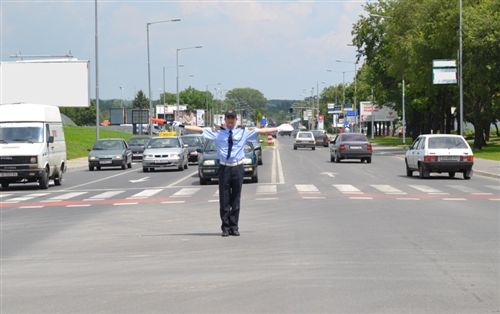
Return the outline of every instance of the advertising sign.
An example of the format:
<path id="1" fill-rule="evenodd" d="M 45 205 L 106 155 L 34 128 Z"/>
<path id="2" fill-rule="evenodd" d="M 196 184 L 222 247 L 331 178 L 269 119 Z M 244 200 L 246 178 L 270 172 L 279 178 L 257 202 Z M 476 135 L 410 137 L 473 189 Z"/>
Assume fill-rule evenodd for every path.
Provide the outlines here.
<path id="1" fill-rule="evenodd" d="M 328 113 L 332 114 L 341 113 L 342 111 L 342 106 L 339 104 L 332 103 L 328 104 Z"/>
<path id="2" fill-rule="evenodd" d="M 347 103 L 345 104 L 344 105 L 344 111 L 351 111 L 355 110 L 354 105 L 351 103 Z"/>
<path id="3" fill-rule="evenodd" d="M 118 125 L 126 123 L 125 122 L 124 108 L 111 108 L 109 109 L 110 117 L 110 124 L 113 125 Z"/>
<path id="4" fill-rule="evenodd" d="M 149 122 L 149 110 L 147 109 L 132 109 L 132 119 L 131 123 L 134 124 L 148 124 Z"/>
<path id="5" fill-rule="evenodd" d="M 324 116 L 320 114 L 319 116 L 318 114 L 318 130 L 324 130 Z"/>
<path id="6" fill-rule="evenodd" d="M 196 125 L 201 127 L 205 126 L 205 110 L 201 109 L 197 109 L 199 110 L 196 110 L 196 117 L 197 115 L 196 121 Z"/>
<path id="7" fill-rule="evenodd" d="M 457 84 L 457 69 L 455 60 L 433 60 L 433 84 L 437 85 L 450 84 Z"/>

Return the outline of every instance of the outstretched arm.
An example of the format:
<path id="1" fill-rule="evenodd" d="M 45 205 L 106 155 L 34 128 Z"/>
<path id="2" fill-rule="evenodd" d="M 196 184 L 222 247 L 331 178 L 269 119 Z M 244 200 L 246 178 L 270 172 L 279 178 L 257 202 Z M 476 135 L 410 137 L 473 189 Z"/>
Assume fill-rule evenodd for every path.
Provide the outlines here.
<path id="1" fill-rule="evenodd" d="M 184 125 L 185 130 L 187 130 L 191 132 L 199 133 L 203 133 L 203 129 L 201 127 L 197 126 L 186 125 L 185 127 Z"/>
<path id="2" fill-rule="evenodd" d="M 258 129 L 258 133 L 261 134 L 269 134 L 279 131 L 279 129 L 275 127 L 273 128 L 264 128 Z"/>

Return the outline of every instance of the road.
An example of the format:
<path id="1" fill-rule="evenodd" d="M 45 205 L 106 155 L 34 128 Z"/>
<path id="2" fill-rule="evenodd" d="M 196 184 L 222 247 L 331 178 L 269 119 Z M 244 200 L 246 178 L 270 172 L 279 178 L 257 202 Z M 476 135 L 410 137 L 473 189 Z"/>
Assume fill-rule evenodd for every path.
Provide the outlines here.
<path id="1" fill-rule="evenodd" d="M 239 237 L 221 238 L 219 228 L 217 185 L 199 186 L 196 174 L 197 166 L 190 166 L 188 170 L 143 173 L 139 163 L 131 169 L 90 172 L 86 169 L 73 169 L 67 173 L 63 186 L 41 191 L 32 186 L 15 186 L 1 193 L 1 313 L 209 313 L 498 313 L 500 288 L 499 220 L 500 182 L 491 178 L 476 176 L 469 181 L 436 175 L 426 180 L 406 177 L 401 152 L 389 150 L 376 152 L 371 165 L 355 162 L 329 163 L 328 148 L 293 151 L 291 138 L 278 138 L 277 148 L 264 149 L 264 165 L 259 168 L 259 184 L 244 184 Z"/>

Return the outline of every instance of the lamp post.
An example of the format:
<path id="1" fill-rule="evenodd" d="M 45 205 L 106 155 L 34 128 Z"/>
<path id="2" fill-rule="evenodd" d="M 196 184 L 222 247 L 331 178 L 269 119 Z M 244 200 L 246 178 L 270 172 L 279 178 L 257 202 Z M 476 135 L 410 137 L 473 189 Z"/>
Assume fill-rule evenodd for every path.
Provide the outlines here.
<path id="1" fill-rule="evenodd" d="M 407 143 L 406 142 L 406 126 L 405 107 L 405 81 L 403 76 L 402 83 L 402 128 L 403 126 L 402 135 L 403 144 Z"/>
<path id="2" fill-rule="evenodd" d="M 100 112 L 99 103 L 99 86 L 98 65 L 98 9 L 97 0 L 95 0 L 95 83 L 96 105 L 96 139 L 99 139 L 100 135 L 100 117 L 99 110 Z"/>
<path id="3" fill-rule="evenodd" d="M 119 86 L 120 91 L 121 95 L 121 106 L 122 110 L 124 108 L 123 97 L 123 86 Z"/>
<path id="4" fill-rule="evenodd" d="M 172 22 L 178 22 L 182 20 L 178 18 L 174 18 L 176 19 L 172 19 L 159 21 L 150 22 L 146 23 L 147 35 L 147 46 L 148 78 L 148 85 L 149 107 L 149 132 L 151 136 L 152 134 L 152 122 L 151 120 L 153 108 L 151 86 L 151 79 L 150 58 L 150 48 L 149 31 L 150 25 L 163 23 Z"/>
<path id="5" fill-rule="evenodd" d="M 195 49 L 199 49 L 203 47 L 203 46 L 199 45 L 201 46 L 196 46 L 181 48 L 177 48 L 176 51 L 176 104 L 177 108 L 176 109 L 178 115 L 179 109 L 179 101 L 180 103 L 179 96 L 179 52 L 184 50 Z"/>
<path id="6" fill-rule="evenodd" d="M 336 62 L 343 63 L 354 64 L 354 84 L 355 82 L 354 91 L 354 103 L 356 109 L 357 107 L 357 98 L 356 100 L 357 94 L 357 61 L 355 62 L 350 62 L 337 59 Z M 361 133 L 361 125 L 359 122 L 359 130 Z M 345 100 L 345 95 L 344 97 L 344 102 Z M 344 89 L 345 91 L 345 87 L 344 85 Z M 357 115 L 358 117 L 359 119 L 359 115 Z"/>
<path id="7" fill-rule="evenodd" d="M 462 9 L 462 0 L 459 0 L 459 95 L 459 104 L 460 126 L 460 135 L 464 136 L 463 135 L 463 126 L 464 122 L 463 113 L 463 75 L 462 71 L 463 71 L 462 65 L 463 43 L 463 32 Z"/>

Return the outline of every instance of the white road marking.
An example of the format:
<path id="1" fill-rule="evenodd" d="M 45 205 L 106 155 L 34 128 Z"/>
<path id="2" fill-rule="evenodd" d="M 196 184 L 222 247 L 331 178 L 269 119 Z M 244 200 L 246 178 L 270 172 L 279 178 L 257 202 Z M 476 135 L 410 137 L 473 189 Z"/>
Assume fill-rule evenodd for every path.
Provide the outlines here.
<path id="1" fill-rule="evenodd" d="M 158 193 L 162 191 L 162 189 L 149 189 L 145 190 L 133 195 L 133 196 L 126 198 L 129 199 L 140 199 L 147 198 L 153 196 Z"/>
<path id="2" fill-rule="evenodd" d="M 109 191 L 101 193 L 91 197 L 90 199 L 86 199 L 89 200 L 98 200 L 107 199 L 113 197 L 117 195 L 126 192 L 122 190 L 118 190 L 120 191 Z"/>
<path id="3" fill-rule="evenodd" d="M 346 184 L 334 184 L 333 186 L 342 193 L 347 194 L 363 194 L 360 190 L 352 185 Z"/>
<path id="4" fill-rule="evenodd" d="M 396 198 L 396 200 L 400 200 L 411 201 L 417 201 L 421 199 L 419 198 L 406 197 L 402 197 L 400 198 Z"/>
<path id="5" fill-rule="evenodd" d="M 59 200 L 66 200 L 85 194 L 87 194 L 87 192 L 69 192 L 71 193 L 66 193 L 61 195 L 52 197 L 49 199 L 50 201 Z"/>
<path id="6" fill-rule="evenodd" d="M 136 205 L 139 203 L 137 202 L 131 202 L 127 203 L 114 203 L 113 206 L 121 206 L 132 205 Z"/>
<path id="7" fill-rule="evenodd" d="M 488 200 L 493 201 L 500 201 L 500 198 L 491 198 Z"/>
<path id="8" fill-rule="evenodd" d="M 372 197 L 353 196 L 350 196 L 349 199 L 356 200 L 371 200 L 374 198 Z"/>
<path id="9" fill-rule="evenodd" d="M 4 203 L 15 203 L 30 200 L 35 198 L 44 196 L 50 194 L 48 193 L 32 193 L 34 194 L 29 194 L 29 195 L 17 197 L 10 199 Z"/>
<path id="10" fill-rule="evenodd" d="M 419 191 L 430 194 L 447 194 L 449 193 L 445 193 L 437 189 L 424 185 L 408 185 L 411 187 Z"/>
<path id="11" fill-rule="evenodd" d="M 150 177 L 142 177 L 144 178 L 133 180 L 129 180 L 129 182 L 134 183 L 144 182 L 150 179 L 148 178 Z"/>
<path id="12" fill-rule="evenodd" d="M 464 201 L 467 199 L 463 198 L 444 198 L 441 200 L 446 201 Z"/>
<path id="13" fill-rule="evenodd" d="M 31 206 L 21 206 L 18 208 L 23 209 L 31 209 L 42 208 L 45 206 L 38 205 L 35 205 Z"/>
<path id="14" fill-rule="evenodd" d="M 277 192 L 277 186 L 275 185 L 260 185 L 258 186 L 257 187 L 257 194 L 276 194 Z"/>
<path id="15" fill-rule="evenodd" d="M 474 194 L 479 195 L 490 195 L 493 193 L 484 193 L 470 187 L 461 185 L 447 185 L 450 187 L 464 193 Z"/>
<path id="16" fill-rule="evenodd" d="M 215 199 L 211 200 L 208 200 L 209 203 L 212 203 L 219 202 L 219 200 L 213 200 Z"/>
<path id="17" fill-rule="evenodd" d="M 67 205 L 66 207 L 72 208 L 77 207 L 89 207 L 92 205 L 90 204 L 75 204 L 71 205 Z"/>
<path id="18" fill-rule="evenodd" d="M 218 198 L 219 194 L 219 189 L 217 189 L 213 195 L 214 197 L 217 196 Z"/>
<path id="19" fill-rule="evenodd" d="M 192 196 L 200 190 L 200 188 L 182 188 L 182 189 L 173 194 L 172 197 L 190 197 Z"/>
<path id="20" fill-rule="evenodd" d="M 282 163 L 280 155 L 279 149 L 276 149 L 277 158 L 278 176 L 278 184 L 284 184 L 285 182 L 285 180 L 283 170 Z"/>
<path id="21" fill-rule="evenodd" d="M 181 204 L 186 202 L 184 201 L 165 201 L 161 202 L 161 204 Z"/>
<path id="22" fill-rule="evenodd" d="M 311 184 L 296 184 L 295 187 L 299 193 L 319 193 L 319 191 L 316 186 L 315 186 Z"/>
<path id="23" fill-rule="evenodd" d="M 277 197 L 270 197 L 266 198 L 257 198 L 254 200 L 259 201 L 265 201 L 276 200 L 280 199 Z"/>
<path id="24" fill-rule="evenodd" d="M 68 190 L 72 190 L 77 188 L 80 187 L 93 184 L 99 182 L 120 176 L 123 175 L 131 173 L 129 172 L 137 171 L 137 169 L 129 169 L 129 170 L 113 175 L 103 178 L 91 181 L 78 185 L 72 187 L 67 189 Z"/>
<path id="25" fill-rule="evenodd" d="M 10 194 L 0 193 L 0 200 L 3 199 L 4 199 L 14 194 Z"/>
<path id="26" fill-rule="evenodd" d="M 323 172 L 320 174 L 325 175 L 326 175 L 332 178 L 335 178 L 335 174 L 337 173 L 329 172 Z"/>
<path id="27" fill-rule="evenodd" d="M 408 194 L 396 188 L 389 185 L 370 185 L 374 188 L 378 190 L 383 193 L 388 194 Z"/>
<path id="28" fill-rule="evenodd" d="M 326 197 L 322 196 L 302 196 L 302 199 L 326 199 Z"/>
<path id="29" fill-rule="evenodd" d="M 167 188 L 169 188 L 173 187 L 179 183 L 185 180 L 190 178 L 194 175 L 198 173 L 197 172 L 198 171 L 193 172 L 187 175 L 172 183 L 167 186 Z"/>
<path id="30" fill-rule="evenodd" d="M 276 159 L 276 152 L 277 148 L 275 147 L 273 147 L 273 151 L 271 173 L 271 183 L 277 183 L 276 177 L 277 179 Z"/>
<path id="31" fill-rule="evenodd" d="M 62 200 L 58 199 L 47 199 L 49 200 L 45 200 L 39 201 L 42 203 L 49 203 L 62 202 Z"/>

